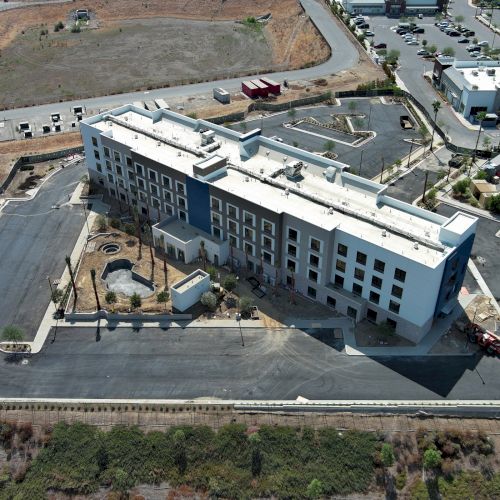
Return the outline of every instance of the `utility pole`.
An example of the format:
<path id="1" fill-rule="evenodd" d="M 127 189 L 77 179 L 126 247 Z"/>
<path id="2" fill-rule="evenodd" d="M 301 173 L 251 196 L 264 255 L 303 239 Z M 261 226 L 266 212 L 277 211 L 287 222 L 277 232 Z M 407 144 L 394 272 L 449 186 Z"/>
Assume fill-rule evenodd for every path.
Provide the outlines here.
<path id="1" fill-rule="evenodd" d="M 426 170 L 425 175 L 424 186 L 423 191 L 422 202 L 425 202 L 426 200 L 425 196 L 426 194 L 426 189 L 428 177 L 428 170 Z"/>
<path id="2" fill-rule="evenodd" d="M 362 163 L 364 150 L 361 151 L 361 152 L 359 168 L 358 173 L 359 176 L 361 176 Z"/>
<path id="3" fill-rule="evenodd" d="M 413 141 L 411 141 L 410 144 L 410 151 L 408 156 L 407 169 L 411 168 L 410 167 L 410 160 L 413 147 Z"/>
<path id="4" fill-rule="evenodd" d="M 379 183 L 382 184 L 383 174 L 385 165 L 384 162 L 384 158 L 382 155 L 382 165 L 380 179 Z"/>

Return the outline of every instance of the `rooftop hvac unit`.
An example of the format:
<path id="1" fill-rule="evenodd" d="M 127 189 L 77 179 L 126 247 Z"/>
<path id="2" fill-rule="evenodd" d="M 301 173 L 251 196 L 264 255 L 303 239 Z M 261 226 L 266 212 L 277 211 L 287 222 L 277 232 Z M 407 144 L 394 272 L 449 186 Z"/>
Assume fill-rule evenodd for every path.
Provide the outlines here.
<path id="1" fill-rule="evenodd" d="M 478 76 L 478 74 L 479 74 L 477 70 L 473 70 L 475 71 L 472 71 L 472 75 L 474 76 Z"/>
<path id="2" fill-rule="evenodd" d="M 201 133 L 201 144 L 203 145 L 207 145 L 212 143 L 215 139 L 215 132 L 212 130 L 208 130 Z"/>
<path id="3" fill-rule="evenodd" d="M 417 250 L 418 250 L 419 246 L 417 242 L 416 241 L 413 245 L 413 248 Z"/>
<path id="4" fill-rule="evenodd" d="M 324 172 L 325 177 L 328 182 L 334 182 L 336 171 L 337 170 L 333 167 L 327 167 L 327 168 Z"/>
<path id="5" fill-rule="evenodd" d="M 285 165 L 285 176 L 288 178 L 292 179 L 300 176 L 302 167 L 303 167 L 303 163 L 300 161 L 293 161 Z"/>
<path id="6" fill-rule="evenodd" d="M 334 212 L 334 208 L 333 207 L 329 207 L 328 212 L 331 216 Z"/>
<path id="7" fill-rule="evenodd" d="M 490 76 L 494 76 L 496 72 L 495 68 L 488 68 L 487 71 L 487 75 Z"/>
<path id="8" fill-rule="evenodd" d="M 382 230 L 382 236 L 385 237 L 387 236 L 387 231 L 386 230 Z"/>

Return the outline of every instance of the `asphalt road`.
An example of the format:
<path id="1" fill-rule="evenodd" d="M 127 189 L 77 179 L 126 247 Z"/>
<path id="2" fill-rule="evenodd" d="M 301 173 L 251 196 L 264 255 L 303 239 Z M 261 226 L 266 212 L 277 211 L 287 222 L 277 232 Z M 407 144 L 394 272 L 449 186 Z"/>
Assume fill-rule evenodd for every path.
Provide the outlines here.
<path id="1" fill-rule="evenodd" d="M 356 64 L 358 60 L 358 54 L 357 49 L 344 32 L 337 24 L 327 6 L 321 0 L 300 0 L 304 10 L 316 25 L 332 49 L 332 57 L 327 61 L 319 65 L 299 70 L 274 73 L 266 75 L 277 81 L 290 80 L 313 79 L 336 73 L 348 69 Z M 89 109 L 107 109 L 145 99 L 150 100 L 159 98 L 168 99 L 174 97 L 212 93 L 213 87 L 222 87 L 229 90 L 241 88 L 242 77 L 233 79 L 214 81 L 142 92 L 135 92 L 97 98 L 8 110 L 0 113 L 0 119 L 11 119 L 15 120 L 26 119 L 39 115 L 48 116 L 52 113 L 65 113 L 71 106 L 84 104 Z"/>
<path id="2" fill-rule="evenodd" d="M 326 334 L 321 341 L 299 330 L 243 329 L 245 347 L 241 345 L 239 329 L 206 329 L 196 328 L 163 330 L 150 328 L 137 331 L 125 328 L 97 331 L 91 328 L 59 329 L 56 335 L 50 335 L 42 352 L 29 358 L 27 365 L 4 356 L 0 359 L 0 378 L 10 381 L 0 386 L 0 397 L 117 398 L 193 398 L 204 397 L 230 399 L 295 399 L 300 396 L 310 399 L 355 400 L 403 400 L 444 399 L 481 400 L 500 399 L 499 359 L 484 357 L 369 358 L 348 356 L 339 351 Z"/>
<path id="3" fill-rule="evenodd" d="M 400 51 L 398 74 L 411 94 L 433 115 L 432 104 L 436 99 L 440 100 L 432 85 L 422 77 L 424 72 L 430 72 L 433 68 L 433 61 L 417 56 L 417 52 L 423 46 L 407 46 L 401 36 L 390 30 L 390 26 L 396 26 L 399 20 L 387 18 L 383 16 L 375 16 L 368 19 L 370 27 L 375 34 L 374 39 L 375 43 L 385 42 L 389 51 L 393 49 Z M 425 29 L 425 33 L 417 35 L 420 42 L 424 39 L 428 40 L 428 45 L 436 45 L 439 51 L 447 47 L 452 47 L 458 59 L 472 60 L 466 50 L 467 44 L 458 44 L 457 41 L 462 37 L 451 37 L 440 31 L 434 24 L 434 17 L 425 17 L 424 19 L 414 21 Z M 442 107 L 438 114 L 437 121 L 455 144 L 473 148 L 475 145 L 477 134 L 464 127 L 454 114 L 447 102 L 442 101 Z M 466 2 L 461 3 L 453 2 L 451 13 L 452 17 L 462 14 L 465 18 L 464 25 L 475 31 L 477 39 L 492 41 L 493 32 L 473 18 L 475 9 L 465 6 Z M 499 143 L 500 137 L 500 132 L 496 130 L 487 130 L 482 134 L 491 136 L 493 146 Z"/>
<path id="4" fill-rule="evenodd" d="M 60 278 L 65 268 L 64 258 L 71 253 L 84 222 L 84 217 L 82 208 L 66 205 L 58 209 L 50 209 L 54 204 L 67 202 L 69 196 L 74 190 L 85 170 L 85 165 L 81 164 L 66 168 L 57 173 L 44 184 L 34 199 L 30 201 L 10 202 L 0 213 L 0 328 L 10 324 L 18 325 L 24 330 L 27 339 L 33 338 L 40 322 L 50 301 L 50 293 L 47 276 L 53 279 Z"/>

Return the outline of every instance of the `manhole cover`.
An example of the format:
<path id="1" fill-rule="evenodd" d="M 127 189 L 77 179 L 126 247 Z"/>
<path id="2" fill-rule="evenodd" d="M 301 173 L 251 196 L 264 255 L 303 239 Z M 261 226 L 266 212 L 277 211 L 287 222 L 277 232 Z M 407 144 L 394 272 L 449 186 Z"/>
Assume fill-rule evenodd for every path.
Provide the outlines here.
<path id="1" fill-rule="evenodd" d="M 22 360 L 21 364 L 24 365 L 30 364 L 28 363 L 30 362 L 26 359 Z"/>

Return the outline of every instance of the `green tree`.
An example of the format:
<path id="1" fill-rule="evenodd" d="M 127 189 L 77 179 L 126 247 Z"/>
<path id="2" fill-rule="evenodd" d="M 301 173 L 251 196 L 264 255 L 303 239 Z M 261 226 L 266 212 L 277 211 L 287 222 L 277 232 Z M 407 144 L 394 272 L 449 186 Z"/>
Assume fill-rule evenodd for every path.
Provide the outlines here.
<path id="1" fill-rule="evenodd" d="M 134 293 L 131 297 L 130 295 L 130 304 L 132 309 L 136 309 L 142 306 L 142 301 L 141 297 L 138 293 Z"/>
<path id="2" fill-rule="evenodd" d="M 429 53 L 434 54 L 437 50 L 437 46 L 433 44 L 434 45 L 429 46 L 427 49 Z"/>
<path id="3" fill-rule="evenodd" d="M 207 291 L 202 294 L 200 301 L 202 304 L 210 310 L 214 312 L 217 307 L 217 298 L 213 292 Z"/>
<path id="4" fill-rule="evenodd" d="M 450 47 L 446 47 L 442 50 L 442 54 L 445 56 L 453 57 L 455 55 L 455 51 L 454 48 Z"/>
<path id="5" fill-rule="evenodd" d="M 185 434 L 181 429 L 176 430 L 173 436 L 174 452 L 174 461 L 178 469 L 179 474 L 183 475 L 187 468 L 187 463 L 186 440 Z"/>
<path id="6" fill-rule="evenodd" d="M 124 493 L 131 487 L 133 486 L 133 482 L 130 478 L 128 473 L 120 468 L 118 468 L 113 471 L 112 478 L 112 486 L 113 490 Z"/>
<path id="7" fill-rule="evenodd" d="M 57 309 L 57 305 L 60 303 L 64 296 L 64 291 L 58 288 L 55 288 L 52 293 L 51 298 L 51 299 Z"/>
<path id="8" fill-rule="evenodd" d="M 239 307 L 240 313 L 246 314 L 250 313 L 253 304 L 253 300 L 248 297 L 244 296 L 240 298 L 239 303 Z"/>
<path id="9" fill-rule="evenodd" d="M 107 227 L 107 221 L 105 216 L 101 214 L 97 216 L 96 221 L 97 227 L 100 232 L 102 232 L 106 231 Z"/>
<path id="10" fill-rule="evenodd" d="M 2 331 L 2 339 L 7 342 L 10 342 L 16 345 L 23 340 L 24 335 L 22 329 L 14 325 L 9 325 L 4 327 Z"/>
<path id="11" fill-rule="evenodd" d="M 455 22 L 458 24 L 462 23 L 464 20 L 464 16 L 462 15 L 457 15 L 455 18 Z"/>
<path id="12" fill-rule="evenodd" d="M 95 269 L 91 269 L 90 271 L 92 284 L 96 302 L 97 307 L 97 311 L 101 311 L 101 307 L 97 290 L 96 283 L 96 271 Z"/>
<path id="13" fill-rule="evenodd" d="M 296 115 L 296 110 L 294 108 L 290 108 L 292 109 L 289 109 L 287 113 L 289 117 L 294 118 Z"/>
<path id="14" fill-rule="evenodd" d="M 470 183 L 470 179 L 466 178 L 456 182 L 452 187 L 452 189 L 455 194 L 459 194 L 464 195 L 467 191 L 469 187 Z"/>
<path id="15" fill-rule="evenodd" d="M 428 45 L 428 42 L 425 38 L 421 43 L 424 48 Z"/>
<path id="16" fill-rule="evenodd" d="M 113 291 L 108 291 L 105 296 L 105 299 L 106 303 L 112 305 L 113 309 L 114 309 L 114 305 L 117 301 L 117 297 L 115 292 Z"/>
<path id="17" fill-rule="evenodd" d="M 351 113 L 355 111 L 357 107 L 357 103 L 354 101 L 350 101 L 348 105 L 348 108 Z"/>
<path id="18" fill-rule="evenodd" d="M 329 152 L 333 150 L 335 147 L 335 143 L 333 141 L 329 140 L 324 145 L 324 149 Z"/>
<path id="19" fill-rule="evenodd" d="M 381 460 L 384 467 L 390 467 L 394 464 L 395 458 L 392 446 L 388 443 L 384 443 L 381 448 Z"/>
<path id="20" fill-rule="evenodd" d="M 228 274 L 224 279 L 222 284 L 224 289 L 225 289 L 229 292 L 232 292 L 236 287 L 238 282 L 237 277 L 233 274 Z"/>
<path id="21" fill-rule="evenodd" d="M 211 281 L 215 282 L 217 278 L 217 269 L 213 266 L 209 266 L 206 268 L 206 272 L 209 274 L 210 278 Z"/>
<path id="22" fill-rule="evenodd" d="M 400 56 L 400 51 L 393 49 L 389 51 L 386 57 L 386 62 L 389 64 L 393 65 L 397 64 L 397 62 Z"/>
<path id="23" fill-rule="evenodd" d="M 434 123 L 431 140 L 430 147 L 430 151 L 432 151 L 434 135 L 437 124 L 437 114 L 441 107 L 441 102 L 436 100 L 432 102 L 432 107 L 434 111 Z"/>
<path id="24" fill-rule="evenodd" d="M 431 469 L 439 467 L 441 465 L 442 459 L 441 452 L 434 448 L 428 448 L 424 453 L 423 460 L 423 464 L 425 469 Z"/>
<path id="25" fill-rule="evenodd" d="M 261 449 L 261 439 L 258 433 L 256 432 L 249 436 L 249 440 L 251 447 L 251 468 L 252 476 L 256 477 L 260 475 L 262 470 L 262 458 L 263 460 Z"/>
<path id="26" fill-rule="evenodd" d="M 169 292 L 165 290 L 163 290 L 157 294 L 157 302 L 159 303 L 163 303 L 165 307 L 165 311 L 166 309 L 166 303 L 168 302 L 169 298 Z"/>
<path id="27" fill-rule="evenodd" d="M 317 479 L 313 479 L 309 484 L 306 491 L 306 495 L 308 498 L 315 499 L 320 498 L 323 494 L 324 489 L 321 481 Z"/>
<path id="28" fill-rule="evenodd" d="M 494 195 L 487 199 L 486 204 L 486 208 L 494 213 L 500 213 L 500 194 L 496 195 Z"/>

